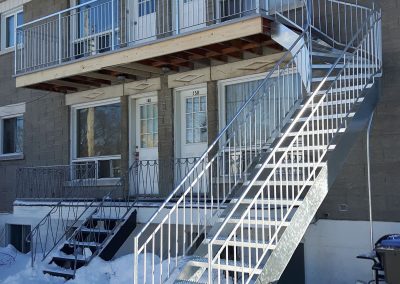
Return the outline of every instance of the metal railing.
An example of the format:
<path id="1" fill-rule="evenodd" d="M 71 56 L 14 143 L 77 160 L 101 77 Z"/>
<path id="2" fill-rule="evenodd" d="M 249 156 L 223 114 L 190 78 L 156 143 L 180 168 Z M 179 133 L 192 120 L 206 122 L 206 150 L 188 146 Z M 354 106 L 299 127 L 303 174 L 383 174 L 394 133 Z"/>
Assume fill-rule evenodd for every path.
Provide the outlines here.
<path id="1" fill-rule="evenodd" d="M 17 170 L 18 178 L 18 198 L 48 199 L 58 199 L 55 205 L 49 204 L 52 208 L 31 231 L 27 238 L 32 247 L 32 266 L 36 261 L 37 255 L 41 255 L 40 260 L 46 259 L 55 248 L 67 239 L 76 240 L 82 232 L 78 230 L 84 225 L 84 221 L 94 215 L 105 217 L 111 217 L 117 220 L 123 220 L 133 207 L 137 198 L 141 196 L 159 196 L 158 187 L 160 183 L 159 177 L 160 165 L 165 168 L 160 170 L 173 169 L 175 183 L 179 183 L 181 177 L 184 177 L 198 159 L 194 157 L 163 160 L 142 160 L 134 161 L 127 172 L 112 185 L 106 187 L 108 192 L 100 198 L 96 198 L 98 188 L 98 181 L 96 177 L 96 165 L 92 163 L 31 168 L 21 168 Z M 97 236 L 95 227 L 92 231 L 85 230 L 86 237 Z M 110 231 L 107 238 L 115 232 Z M 70 246 L 78 245 L 73 241 Z M 98 252 L 99 246 L 96 250 L 96 255 Z"/>
<path id="2" fill-rule="evenodd" d="M 98 179 L 96 177 L 97 167 L 92 163 L 79 163 L 79 164 L 56 166 L 30 167 L 17 168 L 17 185 L 16 198 L 19 199 L 45 199 L 88 198 L 92 197 L 93 192 L 93 188 L 97 186 Z"/>
<path id="3" fill-rule="evenodd" d="M 337 134 L 339 129 L 347 126 L 347 118 L 366 87 L 374 80 L 374 76 L 380 72 L 382 61 L 379 41 L 381 16 L 379 10 L 369 10 L 368 15 L 348 41 L 347 45 L 337 57 L 322 81 L 315 88 L 298 114 L 283 135 L 244 192 L 211 239 L 208 245 L 208 283 L 221 283 L 226 276 L 231 275 L 234 282 L 251 283 L 253 277 L 261 271 L 268 255 L 278 243 L 283 230 L 293 214 L 296 202 L 299 201 L 307 186 L 315 180 L 333 139 Z M 256 190 L 250 203 L 243 209 L 242 202 L 249 192 L 254 186 L 255 182 L 266 168 L 270 169 L 269 174 L 263 180 L 261 187 Z M 239 219 L 232 229 L 229 220 L 234 216 Z M 228 232 L 222 245 L 219 241 L 224 231 Z M 288 145 L 284 144 L 292 133 L 296 133 Z M 270 202 L 280 195 L 280 202 L 274 203 Z M 302 157 L 302 163 L 293 157 Z M 343 5 L 349 5 L 345 2 L 334 1 Z M 334 76 L 334 80 L 326 80 L 330 76 Z M 354 89 L 354 84 L 363 87 Z M 253 246 L 249 243 L 264 245 Z M 284 211 L 285 204 L 290 204 Z M 233 270 L 228 266 L 236 266 Z M 233 250 L 227 250 L 230 245 Z M 249 220 L 255 220 L 252 224 Z"/>
<path id="4" fill-rule="evenodd" d="M 267 152 L 271 141 L 276 137 L 299 101 L 303 98 L 302 84 L 294 62 L 306 62 L 302 48 L 305 44 L 303 40 L 308 40 L 301 36 L 256 89 L 203 155 L 134 239 L 134 271 L 135 283 L 139 283 L 138 275 L 144 275 L 151 278 L 146 281 L 154 283 L 155 274 L 159 283 L 165 281 L 178 266 L 179 258 L 188 253 L 198 241 L 208 234 L 207 229 L 216 220 L 225 200 L 234 189 L 245 181 L 251 168 L 255 165 L 259 157 Z M 154 260 L 166 261 L 168 265 L 161 265 L 147 267 L 146 262 L 149 257 L 154 265 Z M 171 202 L 172 207 L 165 210 Z"/>
<path id="5" fill-rule="evenodd" d="M 17 27 L 16 31 L 15 74 L 22 74 L 38 70 L 126 47 L 130 47 L 156 40 L 178 35 L 229 21 L 254 15 L 261 15 L 282 16 L 298 27 L 304 27 L 307 22 L 305 6 L 303 0 L 194 0 L 190 1 L 182 0 L 148 0 L 144 1 L 128 0 L 93 0 L 29 22 Z"/>
<path id="6" fill-rule="evenodd" d="M 229 20 L 246 17 L 253 14 L 266 14 L 267 6 L 266 1 L 254 0 L 245 1 L 233 0 L 194 0 L 190 1 L 180 0 L 173 1 L 167 0 L 148 0 L 144 1 L 128 0 L 93 0 L 27 23 L 17 27 L 16 32 L 15 72 L 16 75 L 68 62 L 125 47 L 131 46 L 158 39 L 177 35 L 212 25 L 216 25 Z M 286 0 L 285 2 L 297 2 L 294 0 Z"/>

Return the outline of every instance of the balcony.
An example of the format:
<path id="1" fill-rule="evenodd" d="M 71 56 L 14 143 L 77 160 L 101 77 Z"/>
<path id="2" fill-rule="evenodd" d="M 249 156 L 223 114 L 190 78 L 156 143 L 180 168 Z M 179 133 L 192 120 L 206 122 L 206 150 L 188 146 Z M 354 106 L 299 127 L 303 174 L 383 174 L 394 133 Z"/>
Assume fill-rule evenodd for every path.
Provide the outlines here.
<path id="1" fill-rule="evenodd" d="M 291 11 L 293 7 L 302 6 L 303 0 L 180 0 L 173 1 L 164 0 L 93 0 L 30 22 L 18 27 L 16 32 L 15 71 L 17 78 L 17 87 L 27 87 L 62 92 L 72 92 L 114 84 L 121 75 L 132 81 L 158 76 L 164 67 L 177 72 L 181 70 L 192 70 L 198 65 L 207 65 L 210 60 L 226 62 L 231 58 L 242 59 L 244 52 L 254 53 L 256 57 L 263 54 L 261 49 L 266 46 L 279 48 L 271 39 L 269 34 L 271 15 Z"/>

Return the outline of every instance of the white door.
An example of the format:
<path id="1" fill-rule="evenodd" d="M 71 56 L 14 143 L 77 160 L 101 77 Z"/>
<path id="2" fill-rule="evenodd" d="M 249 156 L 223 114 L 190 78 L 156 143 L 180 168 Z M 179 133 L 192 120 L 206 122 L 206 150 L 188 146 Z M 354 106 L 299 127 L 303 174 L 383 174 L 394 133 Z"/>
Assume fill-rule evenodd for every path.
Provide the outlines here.
<path id="1" fill-rule="evenodd" d="M 181 122 L 180 157 L 184 158 L 193 157 L 200 157 L 207 148 L 208 139 L 207 118 L 207 92 L 205 87 L 195 89 L 180 91 L 180 110 Z"/>
<path id="2" fill-rule="evenodd" d="M 131 41 L 135 43 L 148 41 L 154 39 L 156 36 L 156 0 L 132 0 L 134 1 L 129 1 L 130 5 L 129 10 L 131 15 L 128 27 L 127 26 L 128 37 L 128 41 Z"/>
<path id="3" fill-rule="evenodd" d="M 180 28 L 181 32 L 185 32 L 203 27 L 206 25 L 206 5 L 205 0 L 179 0 L 179 18 Z"/>
<path id="4" fill-rule="evenodd" d="M 139 194 L 146 195 L 158 194 L 158 181 L 159 183 L 158 173 L 159 169 L 158 164 L 158 114 L 157 97 L 148 97 L 144 98 L 136 99 L 136 109 L 135 111 L 136 115 L 135 119 L 136 123 L 136 139 L 135 143 L 136 145 L 135 158 L 137 161 L 136 179 L 134 185 Z"/>

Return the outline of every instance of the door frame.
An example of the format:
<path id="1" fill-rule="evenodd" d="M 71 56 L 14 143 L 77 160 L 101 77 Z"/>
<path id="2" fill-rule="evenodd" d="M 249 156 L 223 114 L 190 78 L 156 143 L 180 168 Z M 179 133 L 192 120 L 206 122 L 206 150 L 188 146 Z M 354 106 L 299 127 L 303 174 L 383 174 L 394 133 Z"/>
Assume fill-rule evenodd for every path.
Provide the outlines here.
<path id="1" fill-rule="evenodd" d="M 191 85 L 180 87 L 174 88 L 173 92 L 174 108 L 174 121 L 173 119 L 174 127 L 174 158 L 181 158 L 182 156 L 182 151 L 180 150 L 182 146 L 182 134 L 181 127 L 180 127 L 182 122 L 181 103 L 180 104 L 181 98 L 180 93 L 183 91 L 188 91 L 193 89 L 204 88 L 207 90 L 207 83 L 200 83 L 198 84 Z M 208 115 L 208 107 L 207 109 L 207 117 Z M 207 141 L 207 145 L 208 143 L 210 141 Z M 207 96 L 208 96 L 208 92 L 207 91 Z M 208 126 L 207 124 L 207 128 L 208 130 Z M 208 97 L 207 98 L 208 101 Z"/>
<path id="2" fill-rule="evenodd" d="M 129 132 L 128 134 L 129 142 L 128 140 L 129 148 L 129 165 L 133 165 L 132 164 L 135 158 L 135 153 L 137 142 L 136 140 L 137 136 L 137 132 L 138 130 L 136 126 L 136 101 L 137 99 L 155 97 L 156 97 L 158 101 L 158 95 L 157 91 L 152 91 L 154 92 L 148 92 L 139 94 L 131 95 L 129 97 L 129 119 L 128 128 Z"/>

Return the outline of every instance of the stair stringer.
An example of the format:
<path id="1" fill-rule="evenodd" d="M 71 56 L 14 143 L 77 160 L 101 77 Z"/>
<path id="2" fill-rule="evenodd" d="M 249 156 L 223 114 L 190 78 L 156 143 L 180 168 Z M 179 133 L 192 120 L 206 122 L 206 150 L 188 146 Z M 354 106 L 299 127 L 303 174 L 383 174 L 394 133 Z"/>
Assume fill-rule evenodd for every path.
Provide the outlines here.
<path id="1" fill-rule="evenodd" d="M 313 185 L 304 199 L 301 206 L 297 210 L 290 223 L 290 225 L 284 232 L 279 240 L 277 245 L 268 259 L 261 274 L 259 276 L 256 282 L 258 284 L 273 283 L 277 283 L 282 274 L 289 262 L 294 252 L 301 241 L 309 225 L 313 219 L 315 214 L 325 198 L 328 192 L 328 172 L 327 165 L 325 164 L 318 175 Z"/>
<path id="2" fill-rule="evenodd" d="M 287 50 L 291 50 L 292 56 L 297 54 L 296 59 L 296 66 L 302 66 L 298 71 L 302 79 L 303 84 L 306 90 L 310 91 L 311 86 L 310 85 L 311 73 L 311 69 L 310 52 L 305 43 L 304 37 L 300 39 L 294 48 L 290 49 L 299 37 L 299 34 L 294 31 L 278 21 L 274 21 L 272 24 L 271 37 L 272 39 Z M 306 66 L 310 66 L 310 69 L 306 68 Z"/>

